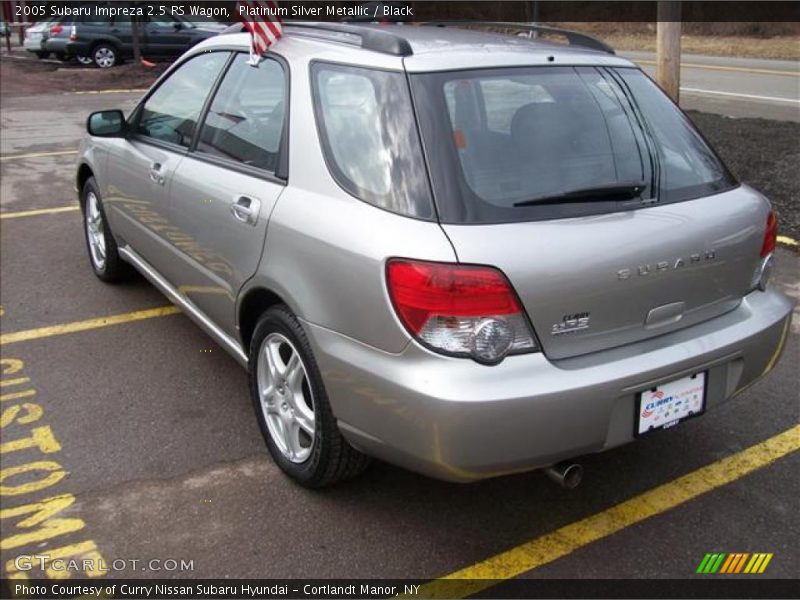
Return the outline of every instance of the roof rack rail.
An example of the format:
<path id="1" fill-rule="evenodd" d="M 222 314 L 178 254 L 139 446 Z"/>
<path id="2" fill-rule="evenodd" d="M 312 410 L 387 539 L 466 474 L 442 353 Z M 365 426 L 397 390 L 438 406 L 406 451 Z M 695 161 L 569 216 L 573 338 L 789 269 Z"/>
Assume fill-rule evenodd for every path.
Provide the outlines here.
<path id="1" fill-rule="evenodd" d="M 313 35 L 313 32 L 325 32 L 343 34 L 357 37 L 360 41 L 360 47 L 364 49 L 401 57 L 413 55 L 413 51 L 409 42 L 404 38 L 383 29 L 371 28 L 360 25 L 342 23 L 283 21 L 282 26 L 293 33 L 307 33 L 293 30 L 308 30 L 307 35 Z M 244 24 L 234 24 L 221 33 L 232 33 L 245 31 Z M 340 38 L 325 38 L 334 41 L 348 43 Z"/>
<path id="2" fill-rule="evenodd" d="M 610 54 L 615 55 L 614 49 L 603 41 L 591 35 L 566 29 L 528 23 L 523 23 L 499 21 L 433 21 L 422 23 L 422 25 L 443 27 L 448 26 L 462 26 L 473 25 L 503 27 L 511 29 L 517 29 L 530 32 L 545 33 L 561 35 L 566 38 L 570 46 L 574 46 L 583 47 L 604 52 Z"/>

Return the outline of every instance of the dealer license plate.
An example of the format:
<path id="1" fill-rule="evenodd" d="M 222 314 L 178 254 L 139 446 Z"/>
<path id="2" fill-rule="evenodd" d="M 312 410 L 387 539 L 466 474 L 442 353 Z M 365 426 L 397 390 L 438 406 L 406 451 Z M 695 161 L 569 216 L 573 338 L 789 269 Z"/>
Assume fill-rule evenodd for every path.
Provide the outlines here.
<path id="1" fill-rule="evenodd" d="M 638 435 L 654 430 L 673 426 L 685 419 L 702 413 L 705 409 L 705 392 L 706 372 L 697 374 L 679 379 L 642 392 L 639 395 L 636 430 Z"/>

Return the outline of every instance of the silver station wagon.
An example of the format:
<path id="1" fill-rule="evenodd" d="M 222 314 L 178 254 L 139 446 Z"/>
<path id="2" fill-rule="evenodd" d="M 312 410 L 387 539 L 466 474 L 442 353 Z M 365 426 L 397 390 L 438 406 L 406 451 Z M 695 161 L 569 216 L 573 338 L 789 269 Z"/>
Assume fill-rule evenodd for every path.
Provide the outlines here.
<path id="1" fill-rule="evenodd" d="M 358 475 L 372 456 L 447 481 L 471 481 L 540 467 L 569 488 L 581 479 L 576 457 L 620 445 L 714 409 L 765 375 L 780 357 L 789 328 L 793 302 L 767 285 L 776 239 L 776 221 L 765 197 L 737 182 L 679 108 L 638 68 L 595 39 L 567 32 L 570 45 L 442 26 L 287 23 L 284 36 L 256 67 L 248 64 L 249 35 L 235 32 L 208 39 L 185 54 L 150 90 L 126 119 L 120 111 L 93 113 L 80 152 L 77 181 L 91 266 L 102 281 L 118 281 L 137 269 L 248 369 L 250 392 L 269 451 L 282 470 L 304 486 L 318 487 Z"/>

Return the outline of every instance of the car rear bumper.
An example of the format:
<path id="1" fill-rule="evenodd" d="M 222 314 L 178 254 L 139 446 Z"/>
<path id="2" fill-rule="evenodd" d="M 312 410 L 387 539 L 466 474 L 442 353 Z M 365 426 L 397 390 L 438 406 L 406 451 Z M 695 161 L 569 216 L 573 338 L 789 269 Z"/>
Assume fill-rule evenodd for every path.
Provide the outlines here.
<path id="1" fill-rule="evenodd" d="M 40 52 L 45 51 L 45 40 L 41 39 L 30 39 L 26 38 L 23 42 L 23 48 L 28 51 L 33 52 Z"/>
<path id="2" fill-rule="evenodd" d="M 69 41 L 67 38 L 48 38 L 44 45 L 44 49 L 50 52 L 67 54 L 67 45 Z"/>
<path id="3" fill-rule="evenodd" d="M 568 359 L 550 361 L 541 353 L 512 356 L 495 366 L 482 366 L 472 361 L 435 355 L 412 342 L 399 354 L 386 353 L 324 328 L 305 322 L 335 415 L 346 438 L 364 452 L 416 471 L 445 480 L 468 481 L 546 466 L 559 461 L 621 445 L 634 439 L 635 402 L 640 391 L 700 371 L 708 371 L 706 407 L 711 410 L 770 371 L 780 357 L 789 331 L 793 302 L 776 290 L 750 293 L 735 310 L 700 324 L 637 343 Z"/>

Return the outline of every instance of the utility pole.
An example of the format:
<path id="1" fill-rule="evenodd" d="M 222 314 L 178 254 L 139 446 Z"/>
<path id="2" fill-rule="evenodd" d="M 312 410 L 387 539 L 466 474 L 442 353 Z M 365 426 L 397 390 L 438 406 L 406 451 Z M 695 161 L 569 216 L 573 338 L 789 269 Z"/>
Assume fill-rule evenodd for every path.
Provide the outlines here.
<path id="1" fill-rule="evenodd" d="M 679 99 L 681 48 L 681 2 L 673 0 L 659 0 L 657 7 L 657 32 L 656 81 L 661 87 L 676 103 Z"/>

